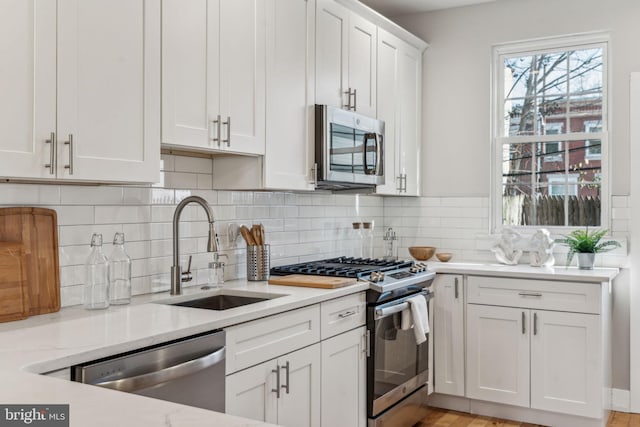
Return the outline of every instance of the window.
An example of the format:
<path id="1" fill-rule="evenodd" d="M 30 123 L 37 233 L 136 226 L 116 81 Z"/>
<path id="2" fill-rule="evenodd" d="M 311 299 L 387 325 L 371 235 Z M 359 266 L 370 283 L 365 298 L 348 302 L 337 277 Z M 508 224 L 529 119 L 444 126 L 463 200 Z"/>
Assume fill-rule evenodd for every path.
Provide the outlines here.
<path id="1" fill-rule="evenodd" d="M 607 35 L 588 35 L 496 46 L 494 50 L 493 141 L 495 165 L 494 185 L 492 193 L 492 210 L 494 230 L 506 226 L 557 226 L 566 227 L 605 224 L 608 216 L 602 205 L 605 198 L 607 171 L 602 161 L 607 141 L 607 76 L 606 71 Z"/>

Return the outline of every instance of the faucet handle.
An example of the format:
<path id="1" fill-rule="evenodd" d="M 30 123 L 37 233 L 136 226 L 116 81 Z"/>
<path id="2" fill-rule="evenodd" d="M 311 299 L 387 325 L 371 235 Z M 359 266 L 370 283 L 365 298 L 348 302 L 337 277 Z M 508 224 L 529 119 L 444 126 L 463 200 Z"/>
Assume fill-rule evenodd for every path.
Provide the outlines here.
<path id="1" fill-rule="evenodd" d="M 180 274 L 182 274 L 181 281 L 184 282 L 188 282 L 192 280 L 193 278 L 191 271 L 192 255 L 190 255 L 188 259 L 187 267 L 186 271 L 184 271 Z"/>

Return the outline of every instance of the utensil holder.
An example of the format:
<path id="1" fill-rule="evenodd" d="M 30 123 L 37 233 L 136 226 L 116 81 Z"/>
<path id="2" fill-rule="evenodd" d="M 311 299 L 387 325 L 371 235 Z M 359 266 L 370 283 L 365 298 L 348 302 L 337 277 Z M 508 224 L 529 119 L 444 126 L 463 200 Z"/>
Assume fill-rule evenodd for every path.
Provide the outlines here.
<path id="1" fill-rule="evenodd" d="M 269 279 L 270 261 L 270 245 L 260 245 L 258 246 L 247 246 L 247 258 L 246 262 L 247 266 L 247 280 L 252 281 L 264 281 Z"/>

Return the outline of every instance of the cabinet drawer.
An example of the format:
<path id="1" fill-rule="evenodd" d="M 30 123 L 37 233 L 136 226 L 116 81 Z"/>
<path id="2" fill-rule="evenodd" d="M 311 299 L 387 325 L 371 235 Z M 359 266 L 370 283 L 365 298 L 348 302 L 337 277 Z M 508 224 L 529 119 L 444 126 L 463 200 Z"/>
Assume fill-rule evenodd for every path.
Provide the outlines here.
<path id="1" fill-rule="evenodd" d="M 276 357 L 320 341 L 320 308 L 317 304 L 311 306 L 272 316 L 233 326 L 226 329 L 226 375 Z"/>
<path id="2" fill-rule="evenodd" d="M 365 324 L 366 320 L 365 299 L 365 293 L 362 292 L 331 300 L 321 303 L 321 339 L 325 339 L 360 326 Z"/>
<path id="3" fill-rule="evenodd" d="M 467 276 L 467 303 L 519 307 L 537 309 L 600 314 L 600 299 L 601 285 L 593 283 L 581 283 L 562 281 L 550 281 L 514 278 L 504 278 L 477 276 Z"/>

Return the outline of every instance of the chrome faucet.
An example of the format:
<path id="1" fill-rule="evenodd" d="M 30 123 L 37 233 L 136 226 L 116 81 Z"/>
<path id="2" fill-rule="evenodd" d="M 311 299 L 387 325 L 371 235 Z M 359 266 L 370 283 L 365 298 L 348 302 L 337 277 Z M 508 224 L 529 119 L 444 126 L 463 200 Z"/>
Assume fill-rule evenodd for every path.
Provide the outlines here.
<path id="1" fill-rule="evenodd" d="M 218 244 L 214 226 L 214 219 L 212 211 L 204 198 L 197 196 L 189 196 L 181 201 L 177 206 L 173 218 L 173 265 L 171 268 L 171 284 L 170 295 L 179 295 L 182 293 L 181 286 L 182 282 L 190 279 L 184 279 L 180 264 L 179 257 L 179 222 L 181 214 L 185 206 L 192 202 L 201 205 L 206 212 L 209 224 L 209 232 L 207 248 L 208 252 L 218 252 Z"/>

